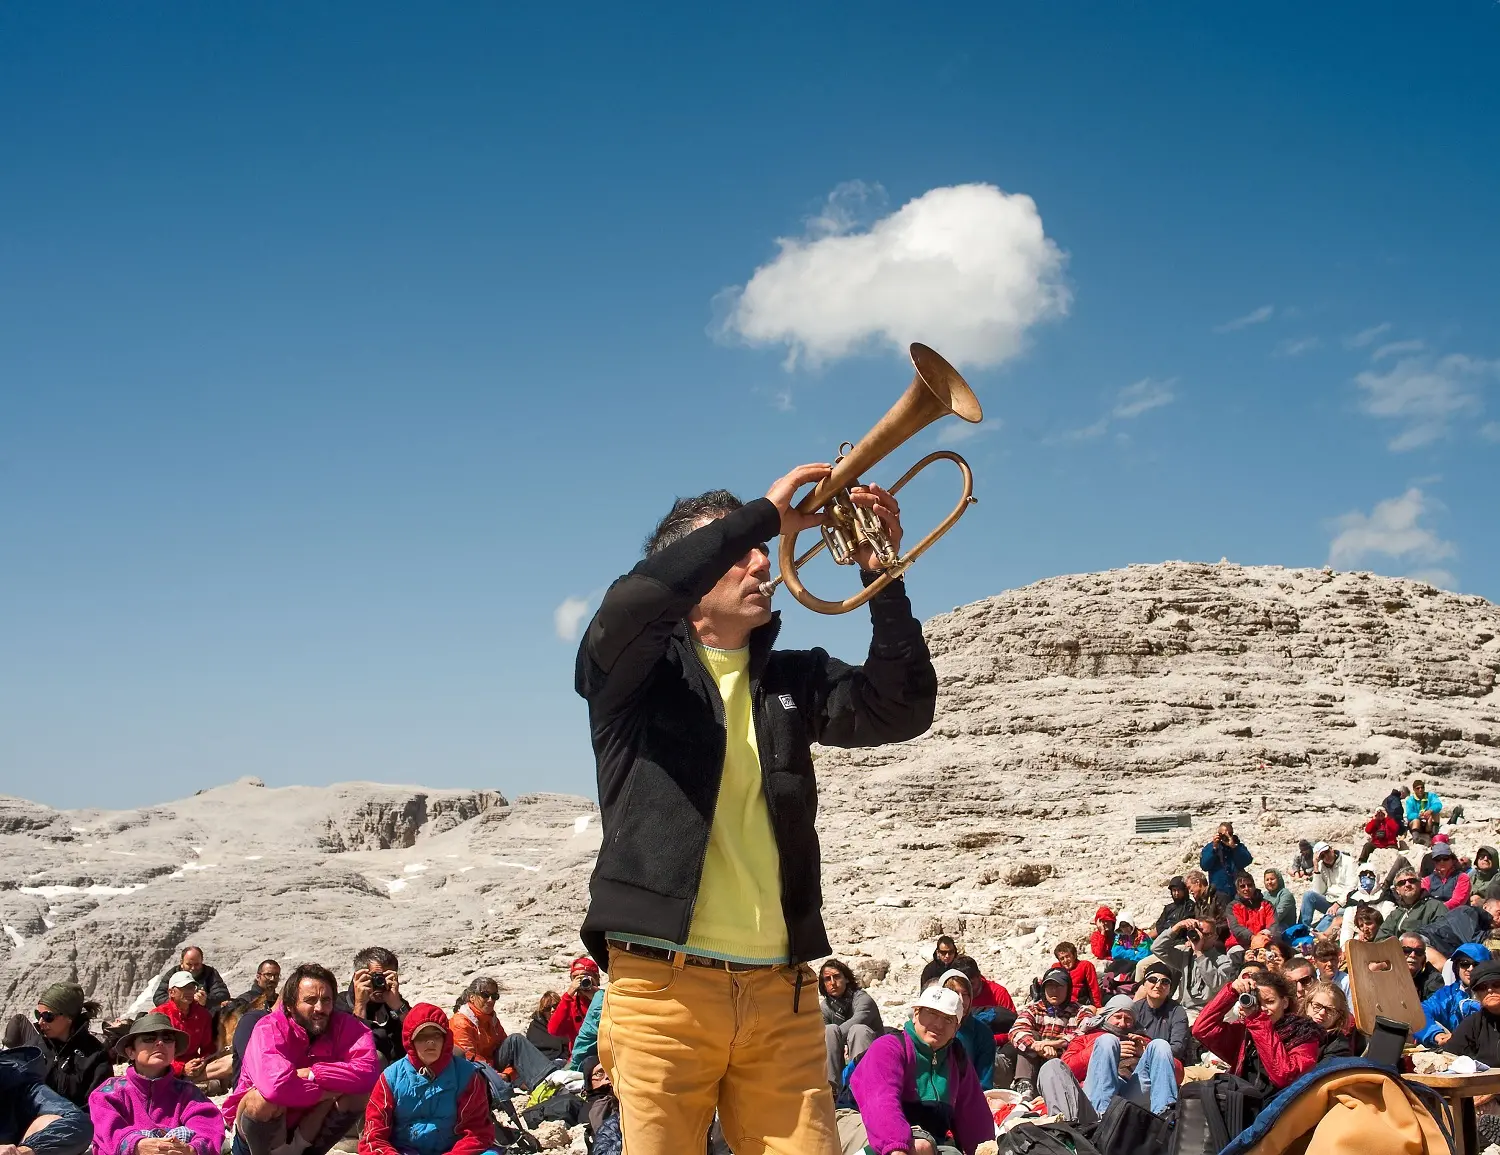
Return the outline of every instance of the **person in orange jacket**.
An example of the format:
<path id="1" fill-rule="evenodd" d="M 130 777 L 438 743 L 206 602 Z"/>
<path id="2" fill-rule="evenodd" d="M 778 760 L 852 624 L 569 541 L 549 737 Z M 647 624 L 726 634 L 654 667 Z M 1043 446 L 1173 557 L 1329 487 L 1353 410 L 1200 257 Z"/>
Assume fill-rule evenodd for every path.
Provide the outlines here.
<path id="1" fill-rule="evenodd" d="M 498 983 L 492 978 L 478 976 L 471 982 L 462 1003 L 449 1020 L 454 1049 L 478 1065 L 501 1103 L 508 1103 L 516 1086 L 529 1092 L 560 1064 L 547 1060 L 523 1034 L 507 1034 L 494 1010 L 499 991 Z"/>

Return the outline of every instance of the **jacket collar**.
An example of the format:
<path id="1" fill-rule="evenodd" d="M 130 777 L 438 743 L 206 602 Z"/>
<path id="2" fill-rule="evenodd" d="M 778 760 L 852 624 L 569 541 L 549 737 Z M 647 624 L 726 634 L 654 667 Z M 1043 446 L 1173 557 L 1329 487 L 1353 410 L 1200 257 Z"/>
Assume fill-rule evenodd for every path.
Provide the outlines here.
<path id="1" fill-rule="evenodd" d="M 781 616 L 779 611 L 773 611 L 770 621 L 753 630 L 748 640 L 749 656 L 749 670 L 752 680 L 758 680 L 767 665 L 772 648 L 781 628 Z M 695 645 L 696 640 L 684 617 L 672 633 L 683 645 L 690 648 Z"/>

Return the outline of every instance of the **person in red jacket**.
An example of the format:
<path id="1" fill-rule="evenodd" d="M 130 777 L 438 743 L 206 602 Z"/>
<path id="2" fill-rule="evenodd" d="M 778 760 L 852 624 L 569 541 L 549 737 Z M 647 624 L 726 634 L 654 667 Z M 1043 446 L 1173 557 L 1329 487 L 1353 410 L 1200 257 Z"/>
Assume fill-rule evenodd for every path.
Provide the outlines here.
<path id="1" fill-rule="evenodd" d="M 1054 956 L 1059 967 L 1069 972 L 1074 996 L 1080 1003 L 1095 1007 L 1102 1007 L 1104 1003 L 1096 966 L 1088 960 L 1079 958 L 1076 945 L 1069 941 L 1062 941 L 1054 949 Z"/>
<path id="2" fill-rule="evenodd" d="M 358 1155 L 480 1155 L 498 1149 L 486 1078 L 476 1064 L 455 1053 L 448 1015 L 432 1004 L 417 1004 L 404 1016 L 402 1034 L 405 1056 L 384 1069 L 366 1104 L 364 1129 L 358 1141 Z"/>
<path id="3" fill-rule="evenodd" d="M 1258 888 L 1252 875 L 1243 871 L 1235 874 L 1236 900 L 1229 906 L 1228 925 L 1231 935 L 1244 949 L 1264 948 L 1277 936 L 1275 909 Z"/>
<path id="4" fill-rule="evenodd" d="M 1116 922 L 1114 912 L 1107 906 L 1101 905 L 1096 912 L 1093 931 L 1090 940 L 1090 949 L 1094 957 L 1108 962 L 1112 960 L 1112 950 L 1114 943 L 1114 934 Z"/>
<path id="5" fill-rule="evenodd" d="M 1324 1031 L 1309 1019 L 1291 1011 L 1297 998 L 1291 984 L 1282 976 L 1262 969 L 1227 984 L 1205 1005 L 1191 1031 L 1200 1044 L 1229 1064 L 1232 1072 L 1257 1086 L 1268 1100 L 1317 1064 Z M 1255 1004 L 1245 1010 L 1239 1023 L 1227 1021 L 1226 1016 L 1242 994 L 1253 995 Z"/>
<path id="6" fill-rule="evenodd" d="M 188 1045 L 176 1053 L 172 1063 L 172 1074 L 200 1083 L 206 1081 L 207 1059 L 213 1049 L 213 1024 L 210 1012 L 195 1000 L 199 985 L 190 972 L 179 970 L 169 978 L 167 1001 L 153 1009 L 169 1018 L 174 1028 L 184 1033 L 188 1040 Z"/>
<path id="7" fill-rule="evenodd" d="M 964 974 L 968 979 L 972 995 L 971 1009 L 977 1018 L 988 1023 L 998 1049 L 1009 1042 L 1009 1031 L 1016 1018 L 1016 1010 L 1012 997 L 1003 985 L 983 976 L 977 963 L 970 955 L 959 955 L 954 959 L 953 968 Z"/>
<path id="8" fill-rule="evenodd" d="M 573 961 L 570 967 L 570 984 L 551 1015 L 547 1027 L 548 1033 L 566 1040 L 570 1053 L 594 997 L 599 989 L 600 969 L 590 956 L 581 956 Z"/>
<path id="9" fill-rule="evenodd" d="M 1367 860 L 1376 849 L 1397 849 L 1399 840 L 1400 828 L 1395 819 L 1383 807 L 1377 809 L 1364 827 L 1367 839 L 1357 860 L 1360 865 Z"/>

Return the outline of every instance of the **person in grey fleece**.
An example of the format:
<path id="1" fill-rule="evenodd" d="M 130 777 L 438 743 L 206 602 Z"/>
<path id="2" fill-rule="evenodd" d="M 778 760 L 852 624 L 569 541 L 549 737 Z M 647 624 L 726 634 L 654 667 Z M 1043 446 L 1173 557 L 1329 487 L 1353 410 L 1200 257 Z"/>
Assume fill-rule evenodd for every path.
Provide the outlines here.
<path id="1" fill-rule="evenodd" d="M 820 1006 L 825 1024 L 828 1082 L 835 1087 L 842 1085 L 842 1073 L 847 1062 L 860 1058 L 870 1046 L 885 1030 L 878 1006 L 869 994 L 860 989 L 852 970 L 841 960 L 833 958 L 826 961 L 819 970 Z"/>
<path id="2" fill-rule="evenodd" d="M 1178 999 L 1185 1010 L 1199 1011 L 1228 983 L 1237 975 L 1243 952 L 1237 948 L 1226 951 L 1221 937 L 1222 931 L 1214 924 L 1201 920 L 1187 919 L 1177 924 L 1156 939 L 1151 952 L 1180 975 Z"/>

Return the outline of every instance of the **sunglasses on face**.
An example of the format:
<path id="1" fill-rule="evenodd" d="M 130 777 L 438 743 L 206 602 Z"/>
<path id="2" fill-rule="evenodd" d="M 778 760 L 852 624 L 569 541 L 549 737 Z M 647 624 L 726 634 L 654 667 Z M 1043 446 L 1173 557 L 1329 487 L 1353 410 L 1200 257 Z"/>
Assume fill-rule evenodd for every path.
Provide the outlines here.
<path id="1" fill-rule="evenodd" d="M 481 992 L 476 992 L 472 997 L 487 1001 L 493 1002 L 498 997 L 497 993 Z"/>
<path id="2" fill-rule="evenodd" d="M 37 1023 L 48 1024 L 54 1021 L 58 1016 L 50 1010 L 34 1011 L 34 1018 Z"/>
<path id="3" fill-rule="evenodd" d="M 1396 888 L 1408 888 L 1417 887 L 1419 884 L 1418 880 L 1412 879 L 1397 880 L 1394 884 Z"/>
<path id="4" fill-rule="evenodd" d="M 1293 980 L 1296 986 L 1300 987 L 1312 984 L 1315 980 L 1314 976 L 1308 975 Z M 1333 960 L 1319 960 L 1325 962 L 1330 962 Z"/>
<path id="5" fill-rule="evenodd" d="M 1401 947 L 1402 952 L 1405 956 L 1414 957 L 1425 955 L 1425 947 Z"/>
<path id="6" fill-rule="evenodd" d="M 137 1044 L 144 1044 L 148 1045 L 161 1044 L 169 1042 L 175 1042 L 175 1035 L 171 1032 L 154 1032 L 134 1035 L 130 1038 Z"/>
<path id="7" fill-rule="evenodd" d="M 1163 976 L 1150 976 L 1143 980 L 1143 985 L 1170 985 L 1168 979 Z"/>

